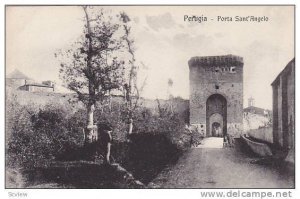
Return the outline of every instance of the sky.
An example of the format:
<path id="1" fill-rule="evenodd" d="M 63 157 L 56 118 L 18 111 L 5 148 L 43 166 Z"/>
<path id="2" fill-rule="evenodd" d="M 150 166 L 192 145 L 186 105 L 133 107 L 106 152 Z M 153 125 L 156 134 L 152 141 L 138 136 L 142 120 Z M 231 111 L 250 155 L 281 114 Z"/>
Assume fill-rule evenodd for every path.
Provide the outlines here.
<path id="1" fill-rule="evenodd" d="M 195 56 L 208 56 L 234 54 L 243 57 L 244 61 L 244 107 L 247 107 L 247 100 L 252 96 L 255 100 L 255 106 L 272 109 L 272 89 L 270 84 L 294 56 L 294 8 L 290 6 L 188 6 L 124 6 L 104 7 L 115 12 L 124 11 L 130 16 L 133 35 L 135 40 L 136 56 L 138 62 L 143 62 L 145 66 L 139 73 L 139 84 L 147 77 L 146 85 L 142 94 L 145 98 L 167 98 L 168 78 L 173 80 L 172 94 L 187 99 L 189 98 L 189 75 L 188 60 Z M 83 9 L 76 6 L 49 6 L 19 7 L 7 6 L 6 11 L 6 75 L 15 69 L 19 70 L 36 81 L 51 80 L 55 81 L 59 92 L 68 92 L 61 86 L 62 82 L 59 78 L 59 61 L 54 57 L 54 53 L 61 49 L 67 49 L 79 38 L 83 28 Z M 239 22 L 217 21 L 218 16 L 226 17 L 245 16 L 268 16 L 268 22 Z M 184 21 L 184 15 L 193 16 L 205 16 L 208 20 L 201 23 L 193 21 Z"/>

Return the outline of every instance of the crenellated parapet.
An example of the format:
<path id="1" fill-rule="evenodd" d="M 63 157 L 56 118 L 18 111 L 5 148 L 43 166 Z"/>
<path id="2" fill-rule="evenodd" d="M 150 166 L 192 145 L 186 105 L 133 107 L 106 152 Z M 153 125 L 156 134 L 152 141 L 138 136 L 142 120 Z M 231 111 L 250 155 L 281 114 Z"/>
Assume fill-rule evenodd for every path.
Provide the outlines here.
<path id="1" fill-rule="evenodd" d="M 206 66 L 225 65 L 229 65 L 242 66 L 244 62 L 243 63 L 243 58 L 238 56 L 232 55 L 226 55 L 222 56 L 211 56 L 193 57 L 188 61 L 189 67 L 194 66 Z"/>

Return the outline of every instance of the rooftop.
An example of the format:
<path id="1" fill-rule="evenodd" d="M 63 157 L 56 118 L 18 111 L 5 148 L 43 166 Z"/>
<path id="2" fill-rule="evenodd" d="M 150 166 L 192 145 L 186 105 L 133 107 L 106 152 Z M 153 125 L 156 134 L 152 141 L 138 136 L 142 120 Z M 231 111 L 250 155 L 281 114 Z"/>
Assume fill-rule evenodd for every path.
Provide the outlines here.
<path id="1" fill-rule="evenodd" d="M 54 87 L 49 85 L 37 83 L 30 83 L 28 84 L 23 85 L 26 86 L 30 86 L 43 87 L 47 87 L 52 88 Z"/>
<path id="2" fill-rule="evenodd" d="M 293 58 L 286 66 L 277 76 L 273 82 L 271 84 L 272 86 L 277 82 L 279 81 L 281 75 L 285 73 L 291 69 L 293 67 L 295 67 L 295 58 Z"/>
<path id="3" fill-rule="evenodd" d="M 5 78 L 16 79 L 25 79 L 29 80 L 32 79 L 26 76 L 26 75 L 19 71 L 20 70 L 15 69 L 13 72 L 6 76 L 8 77 Z"/>
<path id="4" fill-rule="evenodd" d="M 248 106 L 250 107 L 244 108 L 244 112 L 250 112 L 256 114 L 264 115 L 266 113 L 264 112 L 271 113 L 271 111 L 266 109 L 261 108 L 253 106 Z"/>

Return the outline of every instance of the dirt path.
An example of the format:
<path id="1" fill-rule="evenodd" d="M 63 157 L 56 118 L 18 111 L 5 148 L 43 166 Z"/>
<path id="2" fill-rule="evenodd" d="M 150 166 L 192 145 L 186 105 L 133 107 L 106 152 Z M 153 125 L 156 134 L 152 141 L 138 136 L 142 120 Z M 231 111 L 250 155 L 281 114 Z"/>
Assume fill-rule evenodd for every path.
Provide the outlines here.
<path id="1" fill-rule="evenodd" d="M 179 160 L 177 164 L 170 168 L 165 169 L 159 176 L 152 181 L 155 185 L 156 188 L 234 188 L 292 188 L 294 185 L 294 181 L 292 177 L 287 175 L 284 170 L 282 173 L 278 169 L 263 165 L 251 164 L 250 161 L 254 160 L 240 151 L 232 148 L 223 148 L 216 146 L 215 148 L 211 147 L 194 148 L 184 154 Z"/>

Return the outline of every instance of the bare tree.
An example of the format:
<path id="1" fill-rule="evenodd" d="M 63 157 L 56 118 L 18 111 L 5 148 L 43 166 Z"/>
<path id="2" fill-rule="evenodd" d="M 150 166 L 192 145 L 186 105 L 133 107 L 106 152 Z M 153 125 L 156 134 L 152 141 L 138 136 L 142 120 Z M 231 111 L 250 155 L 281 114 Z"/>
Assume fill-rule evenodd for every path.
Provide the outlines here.
<path id="1" fill-rule="evenodd" d="M 126 82 L 123 87 L 125 92 L 125 99 L 127 112 L 128 124 L 128 135 L 132 134 L 133 128 L 133 118 L 134 110 L 137 108 L 138 102 L 140 98 L 140 91 L 143 90 L 144 85 L 145 87 L 146 78 L 141 88 L 138 88 L 137 83 L 137 74 L 139 67 L 136 62 L 135 52 L 134 45 L 134 41 L 131 37 L 131 28 L 129 25 L 130 19 L 128 15 L 126 13 L 122 12 L 120 16 L 123 23 L 124 34 L 123 38 L 125 43 L 125 47 L 127 50 L 130 56 L 128 66 L 128 71 L 129 71 L 126 78 L 125 77 Z"/>
<path id="2" fill-rule="evenodd" d="M 69 89 L 77 93 L 78 100 L 82 101 L 86 105 L 87 111 L 87 127 L 85 133 L 85 142 L 90 143 L 97 139 L 97 135 L 95 131 L 94 120 L 94 113 L 96 102 L 103 102 L 108 95 L 110 91 L 121 88 L 123 84 L 124 70 L 124 62 L 117 57 L 117 53 L 122 47 L 122 36 L 117 36 L 120 26 L 119 22 L 114 22 L 114 17 L 106 14 L 104 9 L 96 10 L 92 7 L 82 6 L 84 14 L 84 21 L 85 23 L 82 37 L 74 44 L 72 48 L 59 52 L 61 59 L 60 77 L 65 83 Z"/>

